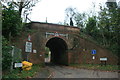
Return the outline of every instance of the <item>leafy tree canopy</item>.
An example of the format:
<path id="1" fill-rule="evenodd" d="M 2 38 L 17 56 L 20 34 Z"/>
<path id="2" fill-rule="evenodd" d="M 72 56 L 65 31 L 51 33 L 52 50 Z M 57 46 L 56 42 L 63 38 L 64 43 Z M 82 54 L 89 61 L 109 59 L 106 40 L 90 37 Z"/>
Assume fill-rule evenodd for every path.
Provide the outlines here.
<path id="1" fill-rule="evenodd" d="M 15 11 L 14 8 L 12 4 L 8 4 L 9 6 L 9 8 L 6 8 L 2 10 L 2 34 L 5 38 L 9 39 L 11 35 L 13 37 L 14 37 L 18 35 L 19 35 L 20 30 L 22 29 L 21 24 L 21 18 L 19 17 L 19 13 L 16 9 Z"/>

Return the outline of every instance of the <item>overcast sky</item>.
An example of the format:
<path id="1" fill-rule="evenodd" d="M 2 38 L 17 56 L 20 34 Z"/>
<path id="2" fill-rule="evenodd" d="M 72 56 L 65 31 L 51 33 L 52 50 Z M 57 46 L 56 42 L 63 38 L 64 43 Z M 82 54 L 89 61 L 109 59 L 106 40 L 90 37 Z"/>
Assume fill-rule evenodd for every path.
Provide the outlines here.
<path id="1" fill-rule="evenodd" d="M 47 18 L 48 23 L 53 23 L 64 22 L 65 16 L 65 9 L 69 7 L 78 8 L 76 9 L 80 12 L 85 12 L 89 13 L 91 10 L 98 11 L 99 7 L 98 9 L 99 5 L 98 7 L 99 3 L 105 4 L 104 3 L 108 0 L 42 0 L 38 3 L 37 3 L 35 7 L 33 7 L 33 11 L 32 11 L 30 16 L 29 14 L 29 18 L 33 21 L 45 22 L 46 20 L 46 16 Z M 93 9 L 93 2 L 96 6 L 96 9 Z M 120 1 L 120 0 L 116 0 L 117 2 Z"/>

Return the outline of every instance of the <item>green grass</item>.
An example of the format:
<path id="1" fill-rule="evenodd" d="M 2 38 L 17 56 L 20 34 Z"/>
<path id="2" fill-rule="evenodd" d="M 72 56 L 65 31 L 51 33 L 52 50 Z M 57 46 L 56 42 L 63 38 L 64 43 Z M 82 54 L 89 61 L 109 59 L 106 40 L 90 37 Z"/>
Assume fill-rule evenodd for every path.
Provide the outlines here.
<path id="1" fill-rule="evenodd" d="M 70 64 L 70 66 L 83 69 L 90 69 L 99 70 L 112 71 L 118 71 L 120 66 L 118 68 L 118 65 L 105 65 L 107 66 L 104 65 L 102 66 L 98 64 Z"/>
<path id="2" fill-rule="evenodd" d="M 39 71 L 40 71 L 43 66 L 44 65 L 33 65 L 31 70 L 27 71 L 23 71 L 23 69 L 20 73 L 20 69 L 15 69 L 11 72 L 7 73 L 8 74 L 3 75 L 3 79 L 6 78 L 23 78 L 32 77 Z"/>

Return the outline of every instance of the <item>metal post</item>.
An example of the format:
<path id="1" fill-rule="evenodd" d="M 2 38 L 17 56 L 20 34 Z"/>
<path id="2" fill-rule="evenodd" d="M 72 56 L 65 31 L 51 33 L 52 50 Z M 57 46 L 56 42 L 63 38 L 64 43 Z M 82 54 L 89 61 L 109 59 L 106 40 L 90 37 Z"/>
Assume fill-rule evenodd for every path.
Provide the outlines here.
<path id="1" fill-rule="evenodd" d="M 28 58 L 30 53 L 28 53 L 27 56 L 27 61 L 30 59 Z"/>
<path id="2" fill-rule="evenodd" d="M 11 70 L 13 70 L 13 60 L 14 50 L 14 46 L 12 46 L 13 50 L 12 48 L 12 55 L 11 53 L 12 59 L 11 66 Z"/>

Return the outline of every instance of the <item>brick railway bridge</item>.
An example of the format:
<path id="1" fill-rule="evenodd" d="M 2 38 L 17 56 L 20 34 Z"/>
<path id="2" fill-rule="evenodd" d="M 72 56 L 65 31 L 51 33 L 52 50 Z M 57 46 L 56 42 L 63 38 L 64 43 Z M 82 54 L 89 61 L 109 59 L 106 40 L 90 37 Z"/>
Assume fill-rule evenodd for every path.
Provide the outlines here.
<path id="1" fill-rule="evenodd" d="M 44 63 L 45 53 L 45 47 L 48 47 L 50 49 L 51 53 L 51 62 L 59 64 L 68 65 L 72 63 L 88 63 L 86 64 L 92 63 L 99 64 L 100 62 L 100 57 L 107 57 L 108 59 L 107 64 L 115 64 L 117 63 L 117 59 L 116 56 L 112 55 L 112 53 L 106 49 L 103 48 L 88 40 L 81 37 L 80 36 L 80 28 L 72 26 L 68 26 L 55 24 L 47 23 L 35 22 L 31 22 L 27 27 L 28 29 L 33 30 L 35 31 L 29 35 L 31 35 L 32 48 L 32 52 L 30 53 L 26 52 L 25 50 L 25 46 L 26 42 L 28 39 L 28 37 L 21 37 L 19 40 L 19 44 L 18 46 L 22 49 L 22 53 L 23 59 L 26 59 L 28 54 L 29 54 L 28 58 L 31 63 L 37 64 Z M 94 49 L 98 52 L 94 55 L 95 57 L 94 61 L 92 58 L 94 56 L 91 54 L 91 50 L 92 50 Z"/>

